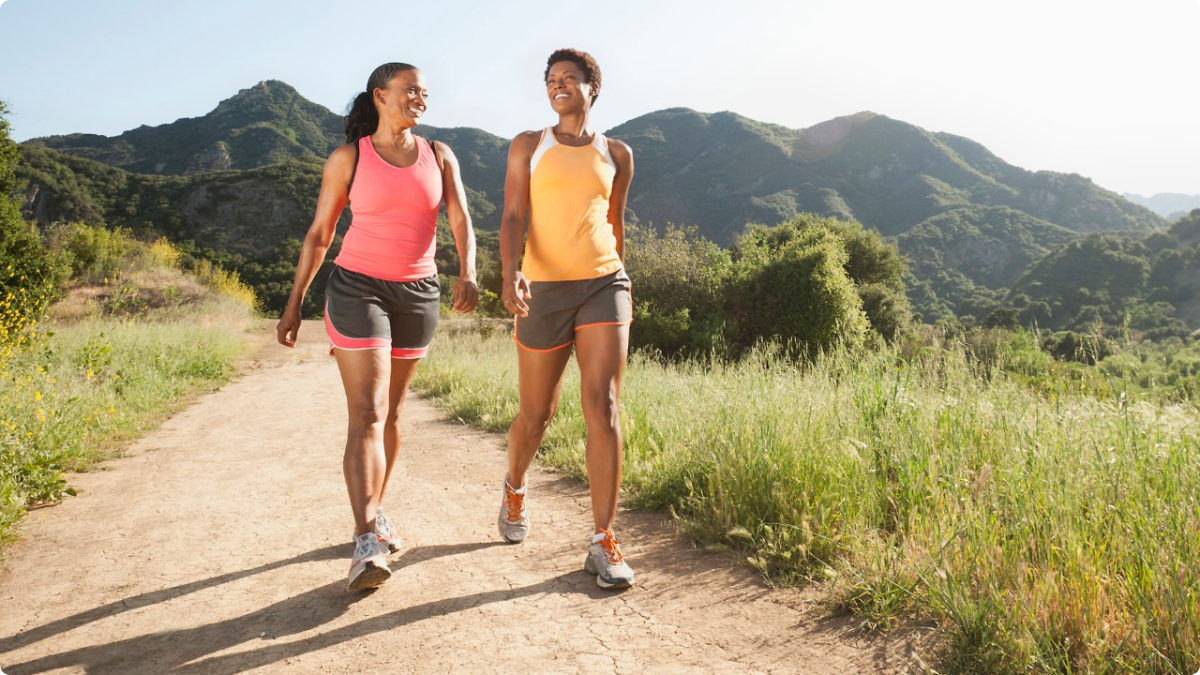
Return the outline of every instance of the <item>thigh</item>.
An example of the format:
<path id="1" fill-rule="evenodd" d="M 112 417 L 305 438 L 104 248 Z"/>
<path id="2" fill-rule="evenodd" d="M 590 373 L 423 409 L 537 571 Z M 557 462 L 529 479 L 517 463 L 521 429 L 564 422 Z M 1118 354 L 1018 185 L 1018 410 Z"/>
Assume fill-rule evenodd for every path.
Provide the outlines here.
<path id="1" fill-rule="evenodd" d="M 521 413 L 535 418 L 547 420 L 557 407 L 561 391 L 563 375 L 572 350 L 569 347 L 550 351 L 534 351 L 518 345 L 519 401 Z"/>
<path id="2" fill-rule="evenodd" d="M 335 355 L 350 410 L 355 411 L 375 410 L 381 412 L 386 408 L 391 370 L 391 366 L 387 348 L 354 350 L 340 349 L 333 350 Z"/>
<path id="3" fill-rule="evenodd" d="M 579 364 L 581 383 L 581 397 L 585 403 L 598 397 L 618 397 L 627 359 L 630 327 L 628 323 L 620 324 L 600 324 L 583 327 L 576 332 L 575 344 L 576 358 Z"/>
<path id="4" fill-rule="evenodd" d="M 420 360 L 419 358 L 404 358 L 390 357 L 390 379 L 388 396 L 390 416 L 397 419 Z"/>
<path id="5" fill-rule="evenodd" d="M 434 334 L 438 320 L 440 296 L 440 287 L 436 277 L 406 282 L 391 282 L 392 290 L 387 309 L 392 334 L 391 355 L 397 359 L 418 359 L 425 356 Z"/>

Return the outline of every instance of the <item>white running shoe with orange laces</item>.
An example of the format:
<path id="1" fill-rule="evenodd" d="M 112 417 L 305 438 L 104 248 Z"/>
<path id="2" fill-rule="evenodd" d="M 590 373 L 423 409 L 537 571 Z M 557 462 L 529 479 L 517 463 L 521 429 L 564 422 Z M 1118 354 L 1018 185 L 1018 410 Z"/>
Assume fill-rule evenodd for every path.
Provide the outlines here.
<path id="1" fill-rule="evenodd" d="M 530 525 L 526 512 L 524 500 L 528 485 L 518 490 L 511 487 L 506 476 L 503 485 L 503 494 L 498 519 L 498 529 L 503 538 L 510 543 L 518 543 L 524 540 L 528 534 Z"/>
<path id="2" fill-rule="evenodd" d="M 596 584 L 602 588 L 609 589 L 619 589 L 631 587 L 634 582 L 634 572 L 625 561 L 618 541 L 610 530 L 602 530 L 592 538 L 584 568 L 587 573 L 596 575 Z"/>

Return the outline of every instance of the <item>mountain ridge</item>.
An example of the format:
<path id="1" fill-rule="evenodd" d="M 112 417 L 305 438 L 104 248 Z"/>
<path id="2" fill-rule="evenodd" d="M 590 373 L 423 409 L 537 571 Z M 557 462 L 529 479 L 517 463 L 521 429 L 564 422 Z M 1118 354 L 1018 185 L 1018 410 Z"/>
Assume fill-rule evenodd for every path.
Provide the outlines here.
<path id="1" fill-rule="evenodd" d="M 804 211 L 856 221 L 896 239 L 906 256 L 935 256 L 939 272 L 917 259 L 918 280 L 956 312 L 966 302 L 976 314 L 1004 296 L 1023 266 L 1073 237 L 1096 233 L 1134 233 L 1140 236 L 1165 229 L 1168 221 L 1079 175 L 1027 170 L 1011 165 L 971 139 L 919 127 L 870 110 L 839 117 L 800 130 L 759 121 L 728 111 L 705 113 L 678 106 L 641 115 L 605 132 L 633 147 L 637 174 L 628 199 L 627 220 L 638 223 L 695 225 L 701 234 L 723 245 L 731 244 L 750 223 L 775 224 Z M 261 255 L 307 227 L 324 157 L 342 141 L 342 116 L 306 99 L 287 83 L 268 79 L 223 100 L 208 114 L 153 127 L 142 126 L 114 137 L 78 134 L 32 139 L 21 145 L 28 158 L 26 212 L 44 224 L 50 219 L 88 219 L 160 229 L 219 248 Z M 459 157 L 473 219 L 481 230 L 498 229 L 502 204 L 508 140 L 480 129 L 421 127 L 418 134 L 448 143 Z M 56 160 L 54 155 L 91 159 L 129 175 L 122 177 L 95 166 Z M 980 290 L 974 301 L 963 295 L 953 279 L 968 281 Z M 239 221 L 252 216 L 257 218 L 286 217 L 287 223 L 256 224 Z M 136 190 L 137 198 L 105 196 L 104 191 Z M 264 210 L 263 199 L 287 201 Z M 105 187 L 83 189 L 88 180 Z M 68 178 L 75 171 L 92 178 Z M 261 190 L 254 181 L 271 182 Z"/>

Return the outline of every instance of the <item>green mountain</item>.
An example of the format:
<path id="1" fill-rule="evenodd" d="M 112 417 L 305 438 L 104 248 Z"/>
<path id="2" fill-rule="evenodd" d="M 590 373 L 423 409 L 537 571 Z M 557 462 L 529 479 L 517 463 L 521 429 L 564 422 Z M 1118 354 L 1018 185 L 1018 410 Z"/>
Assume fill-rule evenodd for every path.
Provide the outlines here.
<path id="1" fill-rule="evenodd" d="M 1127 233 L 1140 237 L 1167 228 L 1167 221 L 1078 175 L 1028 171 L 1009 165 L 975 142 L 870 113 L 838 118 L 801 130 L 757 122 L 729 112 L 709 114 L 678 108 L 646 114 L 606 132 L 634 148 L 637 170 L 628 205 L 631 222 L 695 225 L 705 237 L 727 246 L 751 223 L 775 224 L 804 211 L 853 220 L 894 238 L 911 261 L 913 303 L 929 320 L 953 313 L 983 317 L 1005 302 L 1010 288 L 1033 263 L 1086 233 Z M 277 266 L 271 255 L 291 255 L 285 243 L 303 237 L 315 205 L 322 159 L 342 141 L 340 116 L 307 100 L 283 82 L 267 81 L 238 93 L 205 116 L 133 130 L 112 138 L 80 134 L 30 140 L 22 145 L 21 177 L 27 182 L 26 213 L 40 222 L 82 220 L 163 233 L 216 254 L 253 257 L 266 266 Z M 481 231 L 499 227 L 508 141 L 479 129 L 420 127 L 421 135 L 448 143 L 460 158 L 472 214 Z"/>
<path id="2" fill-rule="evenodd" d="M 727 244 L 749 222 L 774 223 L 802 211 L 854 219 L 889 236 L 897 236 L 940 214 L 966 206 L 1004 207 L 1075 232 L 1149 232 L 1167 226 L 1163 219 L 1078 175 L 1026 171 L 1003 162 L 977 143 L 954 135 L 929 132 L 915 126 L 869 112 L 838 118 L 801 130 L 760 123 L 729 112 L 705 114 L 685 109 L 670 109 L 639 117 L 611 130 L 610 134 L 629 143 L 635 152 L 638 176 L 629 203 L 640 220 L 697 224 L 704 235 Z"/>
<path id="3" fill-rule="evenodd" d="M 337 146 L 342 135 L 342 117 L 304 98 L 292 86 L 276 81 L 264 81 L 222 102 L 204 117 L 182 119 L 156 127 L 142 126 L 112 138 L 91 134 L 75 134 L 32 139 L 26 145 L 39 145 L 134 172 L 149 174 L 186 175 L 215 170 L 246 170 L 277 163 L 293 158 L 312 155 L 325 156 Z"/>

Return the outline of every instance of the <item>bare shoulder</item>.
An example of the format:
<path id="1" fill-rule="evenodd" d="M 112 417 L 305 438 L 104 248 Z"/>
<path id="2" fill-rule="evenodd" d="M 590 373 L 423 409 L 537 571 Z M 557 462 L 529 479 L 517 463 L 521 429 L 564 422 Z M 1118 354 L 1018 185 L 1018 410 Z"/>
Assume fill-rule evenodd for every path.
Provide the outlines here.
<path id="1" fill-rule="evenodd" d="M 355 144 L 351 143 L 346 143 L 334 149 L 326 161 L 325 165 L 327 169 L 343 169 L 348 170 L 352 168 L 355 161 Z"/>
<path id="2" fill-rule="evenodd" d="M 628 157 L 632 157 L 632 150 L 626 143 L 620 140 L 609 137 L 607 137 L 610 153 L 615 155 L 620 154 Z"/>
<path id="3" fill-rule="evenodd" d="M 514 138 L 510 147 L 510 153 L 532 154 L 541 138 L 542 130 L 531 130 L 520 133 Z"/>
<path id="4" fill-rule="evenodd" d="M 608 138 L 608 145 L 609 151 L 615 163 L 619 166 L 628 168 L 632 166 L 633 154 L 631 148 L 624 142 L 616 139 Z"/>
<path id="5" fill-rule="evenodd" d="M 454 159 L 455 157 L 454 153 L 450 146 L 444 142 L 435 140 L 428 141 L 439 157 L 445 157 L 449 159 Z"/>

